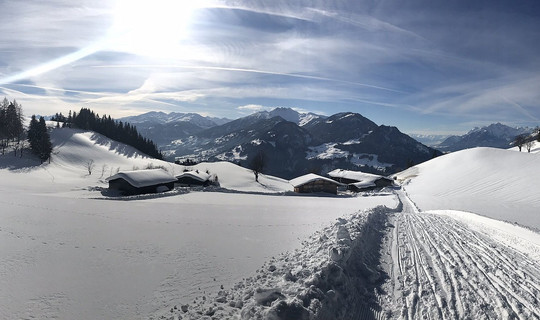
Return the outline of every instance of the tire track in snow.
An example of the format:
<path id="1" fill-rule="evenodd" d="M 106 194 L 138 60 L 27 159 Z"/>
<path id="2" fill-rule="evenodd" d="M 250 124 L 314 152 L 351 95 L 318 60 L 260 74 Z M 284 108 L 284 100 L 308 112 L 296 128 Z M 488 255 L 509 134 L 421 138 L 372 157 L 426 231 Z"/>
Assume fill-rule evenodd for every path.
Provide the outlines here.
<path id="1" fill-rule="evenodd" d="M 467 318 L 478 319 L 540 319 L 540 292 L 538 284 L 540 280 L 540 267 L 538 261 L 532 261 L 526 256 L 498 242 L 487 235 L 471 230 L 459 221 L 449 217 L 419 212 L 402 190 L 398 194 L 403 204 L 403 211 L 392 215 L 390 221 L 394 228 L 388 232 L 387 256 L 390 256 L 389 279 L 383 286 L 383 291 L 394 297 L 381 299 L 383 306 L 394 318 L 409 319 L 424 318 L 447 319 Z"/>

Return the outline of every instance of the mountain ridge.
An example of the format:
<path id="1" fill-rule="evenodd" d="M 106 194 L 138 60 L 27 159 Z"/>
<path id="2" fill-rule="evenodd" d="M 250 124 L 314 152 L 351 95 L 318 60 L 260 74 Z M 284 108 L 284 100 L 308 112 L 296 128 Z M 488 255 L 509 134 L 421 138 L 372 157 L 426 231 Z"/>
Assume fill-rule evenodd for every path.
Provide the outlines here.
<path id="1" fill-rule="evenodd" d="M 263 153 L 266 158 L 266 167 L 263 173 L 286 178 L 292 178 L 310 172 L 324 174 L 337 168 L 362 171 L 387 175 L 406 168 L 411 165 L 423 162 L 441 154 L 441 153 L 424 145 L 393 127 L 380 126 L 360 114 L 352 112 L 343 112 L 328 116 L 299 112 L 289 108 L 277 108 L 270 111 L 262 111 L 218 125 L 203 128 L 189 121 L 168 122 L 160 124 L 148 121 L 141 121 L 141 123 L 152 123 L 141 130 L 160 145 L 165 156 L 180 162 L 189 159 L 196 162 L 209 161 L 229 161 L 249 168 L 251 159 L 258 153 Z M 163 112 L 149 115 L 163 117 Z"/>
<path id="2" fill-rule="evenodd" d="M 475 147 L 486 147 L 501 148 L 505 149 L 510 148 L 515 137 L 521 134 L 531 134 L 533 129 L 525 127 L 512 127 L 499 123 L 495 123 L 482 127 L 475 127 L 465 134 L 460 136 L 452 135 L 439 144 L 432 147 L 444 152 L 452 152 Z"/>

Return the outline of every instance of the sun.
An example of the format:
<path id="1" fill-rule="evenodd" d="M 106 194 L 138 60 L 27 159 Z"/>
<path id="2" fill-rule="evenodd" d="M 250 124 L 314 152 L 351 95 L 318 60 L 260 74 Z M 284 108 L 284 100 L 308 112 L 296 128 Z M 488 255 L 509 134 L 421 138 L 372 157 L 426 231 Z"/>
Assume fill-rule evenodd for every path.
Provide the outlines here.
<path id="1" fill-rule="evenodd" d="M 192 0 L 118 0 L 114 12 L 114 22 L 109 31 L 109 40 L 112 47 L 117 50 L 155 57 L 174 55 L 182 42 L 189 38 L 189 30 L 194 11 L 201 7 L 201 2 Z"/>

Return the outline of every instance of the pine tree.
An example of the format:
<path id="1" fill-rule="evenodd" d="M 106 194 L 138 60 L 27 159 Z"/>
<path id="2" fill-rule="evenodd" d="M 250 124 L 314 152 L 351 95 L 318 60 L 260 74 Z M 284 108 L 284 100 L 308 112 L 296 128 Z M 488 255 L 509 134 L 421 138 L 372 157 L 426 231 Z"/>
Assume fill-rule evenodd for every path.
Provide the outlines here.
<path id="1" fill-rule="evenodd" d="M 48 159 L 49 159 L 52 152 L 52 144 L 50 140 L 50 136 L 48 132 L 44 118 L 40 117 L 39 121 L 37 120 L 35 114 L 31 118 L 30 126 L 29 127 L 27 136 L 32 152 L 38 156 L 42 163 Z"/>
<path id="2" fill-rule="evenodd" d="M 31 119 L 27 133 L 27 139 L 29 142 L 31 150 L 32 150 L 35 154 L 38 147 L 39 133 L 39 123 L 35 115 L 31 115 Z"/>
<path id="3" fill-rule="evenodd" d="M 49 159 L 52 152 L 52 145 L 45 121 L 43 117 L 40 117 L 39 122 L 38 131 L 39 129 L 39 140 L 38 145 L 39 153 L 38 155 L 42 163 L 48 159 Z"/>

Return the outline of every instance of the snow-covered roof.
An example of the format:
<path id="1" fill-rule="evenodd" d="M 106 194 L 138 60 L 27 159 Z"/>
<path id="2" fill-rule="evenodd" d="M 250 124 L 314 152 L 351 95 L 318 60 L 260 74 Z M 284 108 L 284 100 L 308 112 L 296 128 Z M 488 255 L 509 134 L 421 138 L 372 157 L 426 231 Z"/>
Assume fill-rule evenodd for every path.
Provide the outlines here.
<path id="1" fill-rule="evenodd" d="M 334 180 L 324 177 L 320 176 L 316 174 L 311 173 L 296 178 L 289 181 L 290 184 L 294 187 L 298 187 L 305 184 L 318 180 L 323 180 L 339 185 L 341 184 L 339 183 Z"/>
<path id="2" fill-rule="evenodd" d="M 365 181 L 349 184 L 355 186 L 356 188 L 361 189 L 367 188 L 376 187 L 376 185 L 374 181 L 373 180 L 371 181 Z"/>
<path id="3" fill-rule="evenodd" d="M 353 180 L 360 182 L 374 181 L 380 178 L 384 178 L 383 176 L 356 171 L 352 171 L 340 169 L 336 169 L 328 173 L 329 176 L 335 178 L 343 178 Z"/>
<path id="4" fill-rule="evenodd" d="M 209 180 L 210 176 L 208 173 L 196 170 L 194 171 L 186 171 L 181 174 L 176 176 L 176 179 L 179 179 L 184 177 L 188 177 L 199 181 L 204 182 Z"/>
<path id="5" fill-rule="evenodd" d="M 162 169 L 151 169 L 147 170 L 126 171 L 120 172 L 106 179 L 109 181 L 121 178 L 125 180 L 133 186 L 136 187 L 142 187 L 164 183 L 168 183 L 176 181 L 176 178 L 171 175 L 166 171 Z"/>

